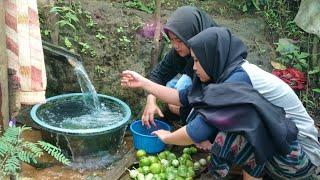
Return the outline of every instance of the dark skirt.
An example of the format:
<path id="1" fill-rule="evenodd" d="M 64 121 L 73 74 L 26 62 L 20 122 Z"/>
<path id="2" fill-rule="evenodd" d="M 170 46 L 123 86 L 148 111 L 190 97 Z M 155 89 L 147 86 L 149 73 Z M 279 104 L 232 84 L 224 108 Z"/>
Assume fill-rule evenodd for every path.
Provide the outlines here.
<path id="1" fill-rule="evenodd" d="M 315 167 L 310 161 L 307 155 L 303 151 L 297 140 L 291 144 L 291 152 L 287 155 L 277 155 L 273 156 L 270 160 L 263 164 L 257 164 L 255 160 L 254 149 L 242 135 L 235 133 L 229 133 L 219 132 L 216 137 L 213 143 L 211 150 L 211 159 L 209 165 L 209 170 L 216 178 L 225 177 L 228 173 L 231 166 L 235 164 L 241 166 L 243 170 L 247 172 L 250 175 L 257 178 L 261 177 L 265 170 L 272 177 L 278 177 L 278 179 L 303 179 L 311 175 L 315 172 Z"/>

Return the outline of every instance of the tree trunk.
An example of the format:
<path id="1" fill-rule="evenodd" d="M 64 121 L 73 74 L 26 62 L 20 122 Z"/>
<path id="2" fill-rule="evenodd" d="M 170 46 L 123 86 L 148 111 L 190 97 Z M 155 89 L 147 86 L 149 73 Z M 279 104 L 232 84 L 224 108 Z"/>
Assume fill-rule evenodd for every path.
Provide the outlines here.
<path id="1" fill-rule="evenodd" d="M 58 45 L 59 39 L 59 26 L 56 25 L 56 22 L 58 22 L 58 18 L 56 14 L 50 13 L 49 13 L 44 16 L 48 16 L 48 21 L 46 21 L 47 24 L 50 30 L 51 28 L 53 31 L 51 33 L 51 39 L 53 44 Z M 50 4 L 50 6 L 54 6 L 54 5 L 56 1 L 57 0 L 48 0 L 48 4 Z"/>
<path id="2" fill-rule="evenodd" d="M 152 54 L 151 65 L 152 69 L 157 65 L 160 54 L 160 42 L 161 24 L 160 14 L 161 4 L 161 0 L 157 0 L 156 3 L 156 8 L 154 13 L 156 25 L 155 33 L 154 34 L 154 46 L 152 50 Z"/>
<path id="3" fill-rule="evenodd" d="M 312 56 L 312 67 L 316 68 L 317 66 L 320 70 L 320 60 L 317 58 L 319 57 L 318 54 L 319 50 L 318 52 L 319 46 L 318 47 L 319 43 L 319 39 L 317 35 L 314 35 L 313 41 Z M 315 79 L 315 83 L 318 88 L 319 85 L 319 77 L 316 77 Z"/>

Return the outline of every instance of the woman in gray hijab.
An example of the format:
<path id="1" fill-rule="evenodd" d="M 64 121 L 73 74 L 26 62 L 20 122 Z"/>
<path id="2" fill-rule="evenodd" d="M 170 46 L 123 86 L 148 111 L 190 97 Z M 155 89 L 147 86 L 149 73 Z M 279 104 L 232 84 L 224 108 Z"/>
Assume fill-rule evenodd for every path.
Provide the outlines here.
<path id="1" fill-rule="evenodd" d="M 166 24 L 164 30 L 170 39 L 172 46 L 171 50 L 167 53 L 163 59 L 152 71 L 149 77 L 152 81 L 162 85 L 165 85 L 178 74 L 182 75 L 178 81 L 176 85 L 170 86 L 176 88 L 179 90 L 186 88 L 187 86 L 191 84 L 191 79 L 189 78 L 193 76 L 193 70 L 192 69 L 193 63 L 188 46 L 188 40 L 203 30 L 208 28 L 217 26 L 217 24 L 204 12 L 195 7 L 188 6 L 180 7 L 172 13 L 168 19 Z M 163 116 L 162 112 L 156 103 L 156 97 L 151 94 L 149 94 L 147 98 L 147 102 L 142 116 L 142 123 L 150 127 L 150 124 L 154 124 L 154 115 L 157 114 Z M 169 109 L 174 113 L 181 114 L 181 119 L 185 120 L 186 116 L 189 112 L 189 109 L 182 109 L 178 106 L 172 105 L 169 104 Z"/>

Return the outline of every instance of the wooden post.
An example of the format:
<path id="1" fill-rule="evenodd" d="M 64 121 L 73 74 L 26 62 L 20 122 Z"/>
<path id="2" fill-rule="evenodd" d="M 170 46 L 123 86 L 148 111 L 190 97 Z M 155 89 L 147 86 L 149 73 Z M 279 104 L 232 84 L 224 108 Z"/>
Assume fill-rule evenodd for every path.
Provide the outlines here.
<path id="1" fill-rule="evenodd" d="M 5 25 L 5 9 L 5 5 L 3 0 L 0 0 L 0 11 L 0 62 L 0 111 L 0 129 L 1 131 L 6 128 L 8 127 L 9 117 L 9 109 L 8 90 L 8 61 L 6 52 L 6 48 Z"/>

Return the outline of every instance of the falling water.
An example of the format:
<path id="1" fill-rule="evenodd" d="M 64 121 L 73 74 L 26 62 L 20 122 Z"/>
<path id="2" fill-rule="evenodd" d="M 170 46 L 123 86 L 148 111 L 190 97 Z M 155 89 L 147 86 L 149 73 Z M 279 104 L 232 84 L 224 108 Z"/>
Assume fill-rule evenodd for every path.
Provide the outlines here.
<path id="1" fill-rule="evenodd" d="M 89 78 L 89 77 L 84 68 L 81 62 L 78 61 L 70 58 L 68 61 L 74 68 L 79 84 L 81 88 L 82 93 L 83 93 L 86 105 L 95 109 L 100 109 L 100 103 L 98 98 L 97 93 Z"/>

